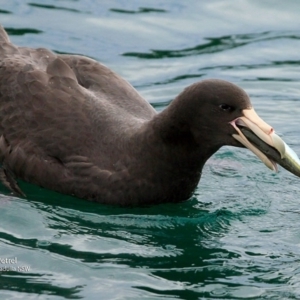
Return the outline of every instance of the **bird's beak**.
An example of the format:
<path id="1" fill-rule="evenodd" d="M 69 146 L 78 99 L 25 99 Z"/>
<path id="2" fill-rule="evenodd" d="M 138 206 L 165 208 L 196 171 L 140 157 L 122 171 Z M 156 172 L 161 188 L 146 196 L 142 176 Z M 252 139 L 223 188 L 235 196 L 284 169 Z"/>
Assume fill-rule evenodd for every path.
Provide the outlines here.
<path id="1" fill-rule="evenodd" d="M 298 157 L 292 149 L 277 135 L 272 127 L 266 123 L 258 116 L 253 108 L 242 110 L 243 116 L 236 119 L 230 122 L 237 132 L 233 137 L 259 157 L 263 161 L 266 166 L 272 170 L 277 171 L 277 163 L 295 175 L 300 177 L 300 161 Z"/>

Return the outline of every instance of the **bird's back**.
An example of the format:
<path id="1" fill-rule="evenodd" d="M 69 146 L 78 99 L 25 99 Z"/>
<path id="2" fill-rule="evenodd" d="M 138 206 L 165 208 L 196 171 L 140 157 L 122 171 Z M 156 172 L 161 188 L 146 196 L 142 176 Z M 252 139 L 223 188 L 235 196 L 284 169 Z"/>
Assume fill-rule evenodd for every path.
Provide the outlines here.
<path id="1" fill-rule="evenodd" d="M 108 68 L 92 59 L 76 55 L 58 55 L 44 48 L 34 49 L 14 46 L 10 41 L 4 29 L 0 26 L 0 161 L 18 177 L 42 185 L 53 176 L 58 176 L 68 177 L 63 168 L 64 164 L 69 163 L 73 159 L 97 167 L 99 171 L 109 169 L 115 162 L 115 158 L 119 157 L 125 142 L 131 138 L 131 134 L 146 121 L 151 119 L 157 112 L 146 102 L 130 84 Z M 32 171 L 32 167 L 41 171 Z"/>
<path id="2" fill-rule="evenodd" d="M 76 55 L 57 55 L 45 48 L 33 49 L 22 47 L 17 47 L 10 43 L 7 35 L 4 30 L 0 27 L 0 134 L 4 134 L 8 140 L 19 139 L 31 137 L 33 142 L 39 144 L 39 139 L 43 139 L 43 147 L 48 136 L 48 143 L 57 143 L 51 140 L 51 136 L 63 138 L 65 135 L 74 140 L 73 147 L 77 138 L 92 140 L 96 138 L 101 145 L 101 136 L 105 135 L 109 136 L 124 135 L 127 129 L 139 125 L 139 123 L 150 119 L 156 114 L 154 109 L 147 103 L 129 83 L 105 66 L 91 59 Z M 79 145 L 88 148 L 88 140 Z"/>

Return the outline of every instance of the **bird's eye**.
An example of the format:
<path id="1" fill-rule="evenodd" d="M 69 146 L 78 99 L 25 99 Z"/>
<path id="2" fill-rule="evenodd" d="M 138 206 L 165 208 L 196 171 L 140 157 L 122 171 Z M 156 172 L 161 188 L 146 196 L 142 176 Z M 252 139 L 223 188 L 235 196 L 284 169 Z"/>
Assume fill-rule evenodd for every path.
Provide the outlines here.
<path id="1" fill-rule="evenodd" d="M 224 111 L 231 112 L 234 110 L 234 107 L 227 104 L 221 104 L 220 103 L 219 108 Z"/>

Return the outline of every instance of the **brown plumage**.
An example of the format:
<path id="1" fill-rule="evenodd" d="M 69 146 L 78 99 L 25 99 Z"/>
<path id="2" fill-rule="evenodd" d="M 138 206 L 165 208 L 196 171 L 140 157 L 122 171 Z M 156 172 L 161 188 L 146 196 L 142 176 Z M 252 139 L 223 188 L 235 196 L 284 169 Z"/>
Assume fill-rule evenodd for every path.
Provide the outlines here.
<path id="1" fill-rule="evenodd" d="M 167 202 L 176 202 L 188 199 L 192 194 L 200 179 L 202 167 L 208 158 L 223 145 L 242 146 L 231 136 L 236 130 L 228 123 L 241 116 L 243 110 L 251 107 L 249 99 L 245 92 L 233 84 L 219 80 L 207 80 L 196 83 L 187 88 L 162 112 L 158 114 L 139 94 L 129 83 L 105 66 L 92 59 L 75 55 L 59 55 L 43 48 L 35 49 L 14 46 L 10 41 L 4 29 L 0 26 L 0 156 L 1 166 L 0 179 L 8 188 L 19 194 L 23 194 L 16 183 L 18 178 L 55 191 L 103 203 L 126 205 L 145 204 Z"/>

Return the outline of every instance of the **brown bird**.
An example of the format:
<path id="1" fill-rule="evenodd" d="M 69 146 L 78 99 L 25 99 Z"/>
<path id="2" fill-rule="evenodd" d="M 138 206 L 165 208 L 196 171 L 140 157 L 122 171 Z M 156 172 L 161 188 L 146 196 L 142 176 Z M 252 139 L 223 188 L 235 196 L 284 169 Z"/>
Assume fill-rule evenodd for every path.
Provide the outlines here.
<path id="1" fill-rule="evenodd" d="M 194 83 L 181 92 L 163 112 L 157 113 L 139 94 L 129 83 L 104 65 L 92 59 L 76 55 L 59 55 L 43 48 L 34 49 L 16 46 L 11 43 L 4 29 L 0 26 L 0 177 L 3 184 L 17 194 L 23 194 L 16 181 L 20 179 L 59 192 L 102 203 L 124 205 L 140 205 L 182 201 L 190 198 L 200 179 L 203 166 L 209 157 L 224 145 L 249 148 L 271 169 L 277 170 L 276 162 L 294 174 L 300 176 L 300 163 L 298 158 L 290 148 L 276 135 L 273 129 L 256 114 L 246 93 L 234 84 L 221 80 L 211 79 Z"/>

